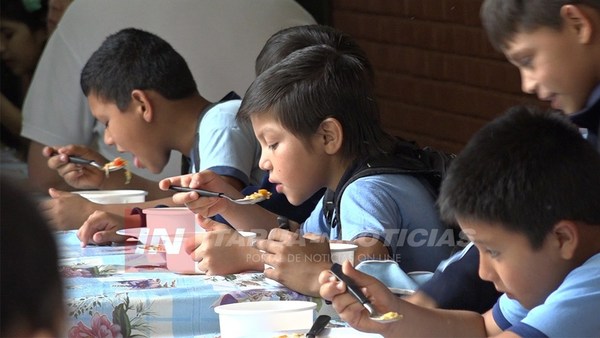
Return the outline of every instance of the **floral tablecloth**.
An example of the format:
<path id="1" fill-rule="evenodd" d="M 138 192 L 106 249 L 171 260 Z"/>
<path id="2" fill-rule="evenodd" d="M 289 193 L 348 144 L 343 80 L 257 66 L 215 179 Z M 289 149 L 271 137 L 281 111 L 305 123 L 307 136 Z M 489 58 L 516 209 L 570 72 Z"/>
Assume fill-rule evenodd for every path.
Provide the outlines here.
<path id="1" fill-rule="evenodd" d="M 317 312 L 324 307 L 323 299 L 308 297 L 288 289 L 258 272 L 223 276 L 185 275 L 176 274 L 166 270 L 164 256 L 159 252 L 143 250 L 134 242 L 123 245 L 81 247 L 74 231 L 66 231 L 55 234 L 61 253 L 61 272 L 65 280 L 69 321 L 68 337 L 218 337 L 219 327 L 218 316 L 214 311 L 214 307 L 224 304 L 248 301 L 277 300 L 310 300 L 317 303 Z"/>

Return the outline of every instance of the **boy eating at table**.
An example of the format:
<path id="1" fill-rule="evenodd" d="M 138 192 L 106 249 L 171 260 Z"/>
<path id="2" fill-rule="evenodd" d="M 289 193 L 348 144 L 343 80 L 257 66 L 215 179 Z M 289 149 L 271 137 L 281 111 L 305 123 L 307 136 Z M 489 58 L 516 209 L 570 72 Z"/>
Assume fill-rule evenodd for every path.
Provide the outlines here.
<path id="1" fill-rule="evenodd" d="M 397 140 L 383 131 L 374 99 L 370 64 L 356 43 L 346 35 L 340 34 L 340 40 L 348 41 L 344 48 L 355 45 L 354 52 L 342 50 L 331 44 L 316 44 L 294 52 L 258 76 L 246 93 L 238 114 L 239 119 L 251 122 L 262 149 L 260 167 L 269 171 L 271 183 L 276 184 L 277 192 L 284 193 L 291 204 L 298 205 L 324 186 L 334 191 L 365 161 L 392 153 Z M 452 243 L 437 245 L 414 245 L 402 239 L 400 233 L 419 232 L 436 244 L 446 229 L 439 219 L 435 204 L 435 198 L 417 178 L 410 175 L 389 174 L 365 177 L 352 182 L 341 197 L 340 223 L 335 227 L 325 222 L 323 204 L 319 204 L 300 228 L 301 232 L 327 236 L 332 239 L 351 241 L 358 246 L 356 260 L 393 258 L 407 271 L 432 269 L 449 254 Z M 269 264 L 264 274 L 296 291 L 310 295 L 318 295 L 317 275 L 331 264 L 329 242 L 308 242 L 299 233 L 276 228 L 276 215 L 252 206 L 238 206 L 222 199 L 201 198 L 193 192 L 174 195 L 174 202 L 185 204 L 194 211 L 204 228 L 218 228 L 208 217 L 218 213 L 239 230 L 271 229 L 268 240 L 257 240 L 257 249 L 223 245 L 218 246 L 215 241 L 207 241 L 208 236 L 219 236 L 228 230 L 214 230 L 198 236 L 199 242 L 188 248 L 199 262 L 200 269 L 210 273 L 223 274 L 252 269 L 263 270 L 263 264 Z M 209 171 L 188 176 L 173 177 L 160 182 L 161 188 L 166 189 L 173 184 L 218 191 L 237 198 L 236 192 Z M 292 223 L 292 231 L 298 230 L 300 225 Z"/>
<path id="2" fill-rule="evenodd" d="M 135 165 L 157 174 L 164 168 L 173 149 L 190 158 L 190 173 L 210 168 L 238 189 L 260 182 L 265 173 L 258 166 L 260 149 L 249 124 L 239 124 L 234 120 L 241 101 L 235 93 L 231 92 L 218 102 L 210 102 L 199 93 L 194 79 L 185 60 L 168 42 L 156 35 L 136 28 L 127 28 L 108 36 L 87 61 L 81 73 L 81 88 L 88 99 L 93 117 L 106 126 L 104 140 L 106 144 L 115 146 L 118 151 L 133 153 Z M 153 207 L 159 204 L 173 205 L 171 198 L 160 199 L 139 203 L 100 205 L 88 201 L 76 195 L 51 189 L 50 193 L 53 198 L 42 203 L 47 216 L 55 222 L 59 219 L 71 219 L 70 223 L 56 223 L 57 226 L 80 228 L 80 238 L 83 244 L 124 240 L 113 231 L 124 226 L 123 215 L 126 209 Z M 72 163 L 67 163 L 58 170 L 64 176 L 84 187 L 98 187 L 104 178 L 105 172 L 94 168 L 88 169 Z M 61 158 L 67 159 L 77 147 L 63 147 L 58 150 Z M 122 177 L 122 173 L 116 172 L 110 175 Z M 142 225 L 143 219 L 134 223 Z"/>
<path id="3" fill-rule="evenodd" d="M 344 264 L 343 270 L 367 295 L 379 312 L 395 311 L 402 317 L 396 322 L 383 324 L 372 321 L 363 307 L 329 271 L 323 271 L 319 278 L 321 285 L 320 293 L 325 299 L 330 299 L 343 320 L 358 330 L 381 333 L 386 337 L 421 336 L 546 336 L 592 337 L 600 333 L 600 323 L 595 319 L 600 298 L 600 212 L 600 157 L 592 146 L 581 137 L 577 128 L 558 112 L 536 112 L 523 107 L 516 107 L 478 131 L 452 165 L 441 191 L 439 201 L 442 217 L 449 220 L 456 220 L 480 253 L 479 275 L 485 280 L 492 282 L 503 294 L 493 308 L 482 315 L 472 312 L 423 308 L 398 299 L 380 282 L 353 269 L 350 264 Z"/>
<path id="4" fill-rule="evenodd" d="M 520 69 L 523 92 L 536 95 L 543 101 L 550 101 L 553 108 L 562 110 L 573 122 L 585 131 L 584 136 L 600 153 L 600 139 L 598 135 L 600 131 L 600 1 L 594 0 L 581 1 L 563 0 L 532 0 L 528 1 L 508 0 L 485 0 L 481 9 L 482 22 L 492 44 L 496 49 L 504 53 L 508 60 Z M 490 285 L 477 278 L 478 251 L 471 248 L 462 252 L 458 258 L 441 270 L 437 271 L 433 278 L 418 291 L 413 300 L 422 304 L 428 303 L 445 308 L 459 308 L 480 309 L 480 305 L 493 304 L 497 296 L 490 291 Z M 479 290 L 466 293 L 464 289 Z"/>

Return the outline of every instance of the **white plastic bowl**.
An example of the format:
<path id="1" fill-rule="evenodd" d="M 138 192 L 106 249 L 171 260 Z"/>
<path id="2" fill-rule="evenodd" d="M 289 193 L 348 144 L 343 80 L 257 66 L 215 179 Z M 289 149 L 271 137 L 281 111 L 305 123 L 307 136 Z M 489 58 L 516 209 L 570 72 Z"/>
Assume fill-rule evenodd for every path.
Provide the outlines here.
<path id="1" fill-rule="evenodd" d="M 290 330 L 305 330 L 310 328 L 314 319 L 314 311 L 316 307 L 315 303 L 307 301 L 257 301 L 255 302 L 246 302 L 223 305 L 215 307 L 215 312 L 219 314 L 219 318 L 221 337 L 226 338 L 235 338 L 247 336 L 249 333 L 258 332 Z"/>
<path id="2" fill-rule="evenodd" d="M 138 203 L 145 202 L 147 192 L 143 190 L 91 190 L 87 191 L 74 191 L 73 193 L 81 196 L 95 203 L 104 204 Z"/>

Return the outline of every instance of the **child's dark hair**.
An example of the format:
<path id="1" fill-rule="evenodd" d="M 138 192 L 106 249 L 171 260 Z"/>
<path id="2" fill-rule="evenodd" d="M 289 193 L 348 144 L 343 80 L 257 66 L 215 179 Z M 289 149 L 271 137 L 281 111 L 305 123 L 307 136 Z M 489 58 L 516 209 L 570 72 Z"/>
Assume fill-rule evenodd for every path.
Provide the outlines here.
<path id="1" fill-rule="evenodd" d="M 600 12 L 600 1 L 596 0 L 485 0 L 482 5 L 480 13 L 482 23 L 488 35 L 489 40 L 496 49 L 500 50 L 504 49 L 505 45 L 512 40 L 515 34 L 520 31 L 529 32 L 541 27 L 547 27 L 558 30 L 562 27 L 562 19 L 560 13 L 562 6 L 570 4 L 577 5 L 586 5 L 594 8 Z"/>
<path id="2" fill-rule="evenodd" d="M 136 89 L 143 90 L 153 90 L 169 100 L 174 100 L 186 98 L 198 93 L 195 81 L 186 62 L 180 54 L 175 51 L 169 43 L 154 34 L 134 28 L 127 28 L 109 36 L 92 55 L 83 68 L 80 81 L 83 92 L 87 96 L 92 92 L 101 98 L 115 103 L 120 110 L 125 110 L 129 105 L 131 98 L 131 92 Z"/>
<path id="3" fill-rule="evenodd" d="M 483 221 L 492 224 L 499 224 L 509 230 L 525 234 L 534 248 L 539 248 L 555 224 L 564 219 L 592 225 L 600 225 L 600 157 L 592 145 L 581 136 L 577 128 L 558 112 L 540 111 L 525 107 L 513 107 L 504 115 L 488 124 L 476 133 L 452 164 L 447 176 L 442 185 L 439 201 L 442 217 L 446 220 L 467 219 Z"/>
<path id="4" fill-rule="evenodd" d="M 273 65 L 282 60 L 293 52 L 309 46 L 318 45 L 328 45 L 345 54 L 353 55 L 362 62 L 369 77 L 373 80 L 374 76 L 374 72 L 370 63 L 365 53 L 351 36 L 330 26 L 320 25 L 314 25 L 294 26 L 280 30 L 269 38 L 256 59 L 255 68 L 257 76 Z"/>
<path id="5" fill-rule="evenodd" d="M 62 335 L 62 323 L 64 319 L 63 285 L 58 266 L 58 253 L 55 239 L 46 223 L 27 194 L 22 191 L 7 177 L 3 175 L 0 179 L 0 224 L 1 256 L 2 262 L 0 266 L 1 288 L 1 315 L 0 336 L 5 337 L 19 335 L 26 336 L 40 330 L 46 331 L 57 337 Z"/>
<path id="6" fill-rule="evenodd" d="M 371 155 L 375 156 L 390 150 L 394 142 L 392 137 L 382 130 L 368 70 L 362 60 L 353 55 L 343 53 L 330 46 L 324 45 L 315 45 L 296 51 L 258 76 L 246 92 L 237 116 L 240 121 L 247 121 L 254 114 L 271 114 L 286 129 L 300 138 L 306 140 L 316 133 L 322 121 L 328 118 L 335 118 L 341 123 L 344 133 L 344 137 L 341 153 L 344 158 L 349 159 Z"/>
<path id="7" fill-rule="evenodd" d="M 9 20 L 18 21 L 26 24 L 31 31 L 35 31 L 41 29 L 46 29 L 47 7 L 48 0 L 2 0 L 0 3 L 0 17 L 4 20 Z"/>

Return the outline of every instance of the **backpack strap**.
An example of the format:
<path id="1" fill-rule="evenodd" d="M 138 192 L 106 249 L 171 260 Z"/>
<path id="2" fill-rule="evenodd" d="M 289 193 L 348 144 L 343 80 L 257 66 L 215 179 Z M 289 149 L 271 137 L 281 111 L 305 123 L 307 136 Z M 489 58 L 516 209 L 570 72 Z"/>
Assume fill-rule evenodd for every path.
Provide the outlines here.
<path id="1" fill-rule="evenodd" d="M 341 223 L 339 219 L 339 212 L 341 205 L 341 197 L 346 187 L 359 178 L 373 175 L 396 174 L 411 175 L 417 178 L 433 197 L 438 196 L 441 182 L 445 176 L 448 167 L 455 155 L 446 153 L 432 148 L 419 148 L 416 144 L 399 139 L 393 154 L 386 156 L 371 158 L 356 163 L 347 170 L 340 181 L 335 191 L 328 189 L 325 193 L 323 199 L 323 211 L 327 225 L 333 228 L 340 226 L 339 232 L 341 233 Z"/>

